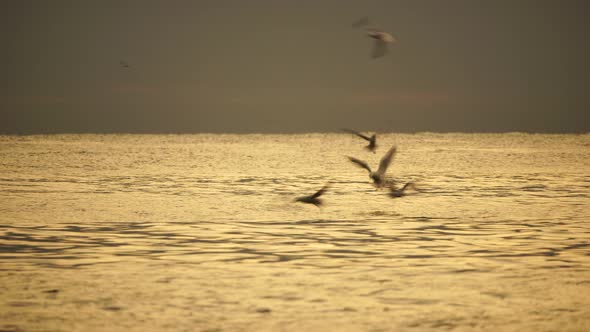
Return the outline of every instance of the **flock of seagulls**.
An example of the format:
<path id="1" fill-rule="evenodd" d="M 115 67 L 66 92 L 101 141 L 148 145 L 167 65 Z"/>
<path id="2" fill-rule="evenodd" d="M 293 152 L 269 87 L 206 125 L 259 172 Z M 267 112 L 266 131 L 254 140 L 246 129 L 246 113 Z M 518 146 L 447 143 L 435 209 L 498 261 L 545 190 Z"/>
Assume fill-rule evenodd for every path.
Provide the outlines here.
<path id="1" fill-rule="evenodd" d="M 395 181 L 390 178 L 386 177 L 386 173 L 392 161 L 397 150 L 396 146 L 394 144 L 381 159 L 378 167 L 376 171 L 373 171 L 367 162 L 351 156 L 346 156 L 353 164 L 368 171 L 369 177 L 376 188 L 385 188 L 389 189 L 388 196 L 392 198 L 398 198 L 407 195 L 407 190 L 417 190 L 414 182 L 407 182 L 403 187 L 397 188 Z M 312 204 L 319 207 L 324 203 L 320 198 L 329 188 L 331 184 L 327 184 L 315 193 L 311 195 L 299 197 L 294 201 L 308 204 Z M 376 147 L 376 135 L 367 136 L 353 130 L 347 129 L 343 129 L 343 131 L 351 133 L 370 141 L 369 145 L 364 148 L 374 153 L 375 153 Z"/>
<path id="2" fill-rule="evenodd" d="M 392 161 L 397 149 L 394 144 L 381 159 L 376 172 L 371 168 L 368 163 L 360 159 L 354 157 L 346 156 L 353 164 L 368 171 L 369 177 L 372 181 L 374 186 L 378 188 L 389 188 L 388 196 L 392 198 L 397 198 L 405 196 L 407 190 L 411 189 L 416 190 L 416 185 L 412 182 L 408 182 L 402 188 L 397 188 L 394 181 L 386 177 L 387 170 Z M 389 45 L 398 41 L 392 34 L 370 26 L 368 17 L 363 17 L 352 24 L 352 27 L 357 29 L 361 28 L 365 28 L 367 35 L 375 40 L 371 56 L 373 59 L 378 58 L 387 54 Z M 310 204 L 320 207 L 324 202 L 319 198 L 329 189 L 329 183 L 313 194 L 296 198 L 295 202 Z M 376 134 L 366 135 L 360 132 L 350 129 L 342 129 L 342 131 L 355 135 L 367 141 L 368 145 L 363 148 L 375 154 L 378 146 Z"/>
<path id="3" fill-rule="evenodd" d="M 396 152 L 396 147 L 392 146 L 382 158 L 376 171 L 373 171 L 367 162 L 354 157 L 346 156 L 353 164 L 368 171 L 369 177 L 377 188 L 388 187 L 389 191 L 388 195 L 393 198 L 404 196 L 407 189 L 415 189 L 414 184 L 410 182 L 406 183 L 402 188 L 398 189 L 395 186 L 395 182 L 387 179 L 385 175 L 388 168 L 391 163 Z M 353 28 L 364 28 L 368 36 L 375 40 L 371 56 L 374 59 L 384 56 L 388 51 L 389 45 L 398 41 L 392 34 L 370 26 L 368 17 L 363 17 L 352 24 Z M 313 194 L 296 198 L 295 202 L 310 204 L 320 207 L 324 202 L 319 198 L 329 189 L 330 185 L 328 184 Z M 369 142 L 365 149 L 376 154 L 377 145 L 376 140 L 377 138 L 376 134 L 368 135 L 349 129 L 341 129 L 344 131 L 355 135 Z M 122 68 L 130 68 L 130 64 L 122 59 L 119 63 Z"/>

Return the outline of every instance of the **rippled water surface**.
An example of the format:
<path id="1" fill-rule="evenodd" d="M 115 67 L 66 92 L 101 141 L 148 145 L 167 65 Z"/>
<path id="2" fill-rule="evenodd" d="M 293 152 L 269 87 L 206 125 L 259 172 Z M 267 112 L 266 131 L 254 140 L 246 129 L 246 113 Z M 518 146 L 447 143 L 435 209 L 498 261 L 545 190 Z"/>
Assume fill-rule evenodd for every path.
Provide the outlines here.
<path id="1" fill-rule="evenodd" d="M 450 134 L 381 135 L 377 154 L 365 151 L 363 142 L 349 134 L 269 135 L 202 135 L 106 135 L 0 136 L 0 331 L 446 331 L 590 331 L 590 135 Z M 394 143 L 399 148 L 389 172 L 398 182 L 416 181 L 418 190 L 395 200 L 373 187 L 365 171 L 352 165 L 344 156 L 352 155 L 376 167 L 382 154 Z M 322 208 L 292 202 L 296 197 L 313 193 L 329 181 L 331 185 Z"/>

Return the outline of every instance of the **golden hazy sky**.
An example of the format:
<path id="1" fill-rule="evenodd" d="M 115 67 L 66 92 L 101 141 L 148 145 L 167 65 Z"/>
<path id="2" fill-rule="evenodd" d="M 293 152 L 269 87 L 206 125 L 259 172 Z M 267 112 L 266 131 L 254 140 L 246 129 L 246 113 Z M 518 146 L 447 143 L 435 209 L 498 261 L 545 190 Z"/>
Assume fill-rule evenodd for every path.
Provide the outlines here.
<path id="1" fill-rule="evenodd" d="M 0 4 L 1 63 L 0 88 L 0 133 L 110 132 L 167 133 L 218 132 L 298 132 L 331 131 L 344 127 L 383 131 L 476 131 L 589 132 L 589 58 L 590 4 L 586 1 L 513 0 L 486 1 L 456 0 L 358 1 L 217 0 L 213 1 L 39 1 L 6 0 Z M 366 15 L 374 25 L 395 35 L 399 40 L 383 58 L 370 59 L 372 41 L 359 29 L 353 29 L 350 24 Z"/>

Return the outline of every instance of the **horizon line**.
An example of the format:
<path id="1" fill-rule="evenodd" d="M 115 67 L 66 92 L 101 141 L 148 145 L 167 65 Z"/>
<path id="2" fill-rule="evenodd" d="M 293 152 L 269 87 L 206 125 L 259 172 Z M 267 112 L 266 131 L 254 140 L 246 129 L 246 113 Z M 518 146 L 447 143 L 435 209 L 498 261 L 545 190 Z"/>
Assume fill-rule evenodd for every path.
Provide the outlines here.
<path id="1" fill-rule="evenodd" d="M 351 135 L 340 130 L 332 130 L 330 131 L 319 131 L 271 132 L 267 131 L 255 132 L 256 131 L 248 132 L 229 131 L 211 132 L 204 131 L 200 132 L 173 132 L 169 131 L 159 132 L 65 132 L 45 132 L 23 133 L 6 133 L 0 132 L 0 136 L 46 136 L 69 135 L 298 135 L 321 134 L 340 134 Z M 401 131 L 387 131 L 357 130 L 360 132 L 371 132 L 379 134 L 399 134 L 408 135 L 431 134 L 490 134 L 494 135 L 507 134 L 549 135 L 589 135 L 590 131 L 569 131 L 565 132 L 551 131 L 460 131 Z"/>

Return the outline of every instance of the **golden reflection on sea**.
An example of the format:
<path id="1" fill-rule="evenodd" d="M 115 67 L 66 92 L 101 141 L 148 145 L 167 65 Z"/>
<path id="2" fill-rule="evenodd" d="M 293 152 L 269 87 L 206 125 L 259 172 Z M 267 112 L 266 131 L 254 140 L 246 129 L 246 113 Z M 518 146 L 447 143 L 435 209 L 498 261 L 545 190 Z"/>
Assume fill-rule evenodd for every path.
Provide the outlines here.
<path id="1" fill-rule="evenodd" d="M 378 153 L 366 153 L 358 139 L 348 134 L 271 135 L 100 135 L 0 136 L 0 331 L 160 331 L 164 330 L 185 331 L 372 331 L 585 331 L 590 329 L 590 135 L 466 134 L 422 134 L 407 135 L 381 134 Z M 389 172 L 399 181 L 417 181 L 421 191 L 395 200 L 371 186 L 367 173 L 351 164 L 344 156 L 352 155 L 376 165 L 384 151 L 395 143 L 399 149 Z M 293 203 L 293 198 L 311 193 L 330 182 L 323 208 Z"/>

